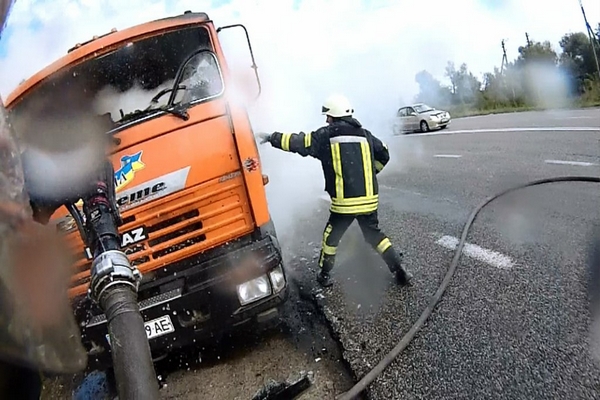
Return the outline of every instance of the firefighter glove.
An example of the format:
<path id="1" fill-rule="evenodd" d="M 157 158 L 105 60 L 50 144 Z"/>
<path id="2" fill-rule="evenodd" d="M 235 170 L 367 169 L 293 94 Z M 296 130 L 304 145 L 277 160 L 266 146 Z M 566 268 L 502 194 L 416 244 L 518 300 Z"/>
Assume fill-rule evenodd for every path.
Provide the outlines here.
<path id="1" fill-rule="evenodd" d="M 260 144 L 264 144 L 265 143 L 270 142 L 271 138 L 271 134 L 265 133 L 260 133 L 259 132 L 258 137 L 260 140 Z"/>

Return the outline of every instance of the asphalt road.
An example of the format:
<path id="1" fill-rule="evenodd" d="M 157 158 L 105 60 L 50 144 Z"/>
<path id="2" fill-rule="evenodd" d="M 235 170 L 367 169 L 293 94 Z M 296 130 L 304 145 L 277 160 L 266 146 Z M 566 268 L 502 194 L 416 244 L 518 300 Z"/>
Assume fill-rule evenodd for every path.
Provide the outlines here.
<path id="1" fill-rule="evenodd" d="M 600 185 L 588 183 L 559 183 L 522 190 L 494 202 L 481 213 L 470 234 L 461 263 L 439 306 L 412 343 L 368 390 L 370 399 L 600 399 L 600 363 L 592 355 L 592 345 L 600 340 L 592 336 L 588 286 L 592 228 L 600 222 Z M 500 190 L 535 179 L 571 175 L 600 176 L 600 109 L 554 112 L 535 112 L 455 119 L 449 129 L 438 133 L 395 136 L 380 135 L 389 145 L 393 160 L 380 177 L 381 192 L 380 225 L 405 255 L 406 265 L 415 275 L 415 285 L 411 288 L 396 288 L 383 262 L 364 244 L 357 226 L 353 225 L 342 242 L 334 275 L 337 284 L 315 295 L 344 348 L 344 356 L 358 378 L 368 372 L 400 340 L 427 305 L 446 272 L 465 219 L 475 205 Z M 296 167 L 272 171 L 271 195 L 276 223 L 281 224 L 287 253 L 293 258 L 292 269 L 300 271 L 307 285 L 313 285 L 316 257 L 327 214 L 327 201 L 300 200 L 314 195 L 323 182 L 308 184 L 301 171 L 319 172 L 309 161 L 293 159 Z"/>
<path id="2" fill-rule="evenodd" d="M 472 208 L 497 191 L 535 179 L 566 175 L 600 175 L 600 109 L 552 112 L 507 114 L 456 119 L 446 131 L 398 136 L 379 135 L 390 147 L 392 160 L 380 177 L 380 225 L 405 256 L 406 266 L 416 275 L 413 288 L 396 288 L 383 262 L 363 241 L 358 227 L 353 225 L 341 243 L 332 289 L 319 290 L 314 281 L 322 231 L 328 214 L 319 162 L 261 146 L 262 164 L 270 179 L 267 189 L 271 211 L 287 261 L 287 272 L 297 285 L 288 307 L 284 329 L 252 337 L 232 338 L 214 349 L 186 349 L 160 365 L 158 372 L 167 384 L 161 390 L 162 399 L 248 399 L 269 380 L 283 381 L 310 370 L 314 385 L 301 399 L 330 399 L 351 387 L 350 376 L 361 378 L 385 356 L 416 321 L 440 283 L 453 255 L 452 249 Z M 600 399 L 600 363 L 591 356 L 591 345 L 600 341 L 591 337 L 587 264 L 593 224 L 600 225 L 600 184 L 563 183 L 523 190 L 493 203 L 481 213 L 473 228 L 456 275 L 438 307 L 412 343 L 367 391 L 370 399 Z M 79 379 L 48 382 L 43 399 L 68 398 Z M 105 393 L 103 377 L 88 380 L 88 398 L 111 398 L 89 392 Z"/>

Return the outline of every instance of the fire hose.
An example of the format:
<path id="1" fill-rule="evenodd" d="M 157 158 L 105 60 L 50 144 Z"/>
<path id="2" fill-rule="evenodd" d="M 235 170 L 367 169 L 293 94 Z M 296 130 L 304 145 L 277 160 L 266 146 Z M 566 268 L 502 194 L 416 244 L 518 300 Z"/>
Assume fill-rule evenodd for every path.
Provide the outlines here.
<path id="1" fill-rule="evenodd" d="M 478 205 L 470 214 L 465 224 L 457 247 L 453 258 L 442 282 L 430 300 L 428 305 L 417 320 L 410 329 L 391 351 L 372 369 L 367 373 L 349 390 L 337 396 L 335 400 L 349 400 L 355 398 L 369 386 L 396 358 L 400 353 L 406 349 L 436 307 L 448 286 L 455 272 L 461 257 L 465 243 L 471 227 L 479 213 L 482 209 L 493 201 L 509 193 L 529 187 L 537 186 L 545 184 L 563 182 L 587 182 L 600 183 L 600 177 L 584 176 L 563 176 L 533 181 L 507 189 L 488 198 Z"/>
<path id="2" fill-rule="evenodd" d="M 90 298 L 99 305 L 106 317 L 111 346 L 111 352 L 118 395 L 122 399 L 136 399 L 151 400 L 158 399 L 158 385 L 143 320 L 137 300 L 137 292 L 141 278 L 139 271 L 131 265 L 126 255 L 122 252 L 117 227 L 121 221 L 115 199 L 112 165 L 108 163 L 103 179 L 96 183 L 94 192 L 84 198 L 83 210 L 85 217 L 85 223 L 74 204 L 66 205 L 76 222 L 82 237 L 92 252 L 93 256 L 89 294 Z"/>

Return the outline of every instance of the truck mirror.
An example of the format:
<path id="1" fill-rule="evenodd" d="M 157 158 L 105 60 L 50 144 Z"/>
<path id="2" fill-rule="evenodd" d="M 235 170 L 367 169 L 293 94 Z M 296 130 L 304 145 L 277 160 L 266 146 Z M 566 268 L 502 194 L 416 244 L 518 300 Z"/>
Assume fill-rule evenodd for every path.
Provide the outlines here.
<path id="1" fill-rule="evenodd" d="M 260 80 L 257 69 L 258 69 L 255 60 L 248 32 L 245 26 L 241 24 L 232 24 L 234 25 L 229 25 L 217 28 L 217 34 L 226 29 L 235 28 L 243 28 L 247 41 L 252 63 L 251 67 L 254 71 L 258 87 L 258 92 L 254 100 L 255 100 L 261 95 L 262 89 Z"/>

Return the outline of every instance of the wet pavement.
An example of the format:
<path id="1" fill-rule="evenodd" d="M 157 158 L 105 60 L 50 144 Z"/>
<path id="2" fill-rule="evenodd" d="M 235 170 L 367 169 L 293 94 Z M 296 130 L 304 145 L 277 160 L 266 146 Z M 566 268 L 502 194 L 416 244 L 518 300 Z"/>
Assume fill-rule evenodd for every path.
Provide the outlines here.
<path id="1" fill-rule="evenodd" d="M 466 217 L 475 205 L 500 190 L 535 179 L 567 175 L 600 175 L 600 109 L 538 113 L 525 113 L 458 119 L 441 135 L 378 135 L 389 144 L 392 160 L 379 179 L 381 187 L 380 225 L 405 256 L 406 267 L 415 275 L 413 288 L 396 288 L 387 267 L 365 243 L 355 223 L 342 240 L 334 274 L 336 285 L 323 291 L 314 282 L 321 235 L 328 215 L 320 167 L 316 161 L 261 146 L 263 166 L 270 179 L 267 189 L 271 210 L 296 291 L 286 312 L 288 324 L 283 328 L 251 339 L 233 338 L 214 351 L 188 350 L 184 358 L 175 354 L 163 373 L 166 384 L 161 391 L 164 398 L 225 399 L 250 399 L 266 382 L 286 380 L 304 371 L 312 372 L 314 387 L 299 399 L 330 399 L 351 387 L 353 378 L 361 378 L 395 346 L 425 308 L 447 270 Z M 470 234 L 467 247 L 452 282 L 437 308 L 407 349 L 369 387 L 366 394 L 372 399 L 600 399 L 600 363 L 591 356 L 591 321 L 588 290 L 592 229 L 600 223 L 600 185 L 588 183 L 562 183 L 526 189 L 496 201 L 481 213 Z M 579 131 L 499 131 L 505 128 L 582 127 Z"/>
<path id="2" fill-rule="evenodd" d="M 600 365 L 591 355 L 588 255 L 591 250 L 591 231 L 600 221 L 600 185 L 589 183 L 561 183 L 521 190 L 494 202 L 481 213 L 468 238 L 470 244 L 447 291 L 436 310 L 403 354 L 368 389 L 371 399 L 524 399 L 589 399 L 600 398 Z M 561 125 L 588 128 L 580 131 L 503 131 L 503 124 L 512 128 L 539 126 L 551 127 L 547 113 L 529 113 L 461 119 L 442 135 L 408 135 L 386 138 L 393 160 L 380 177 L 381 191 L 380 225 L 405 254 L 406 266 L 416 275 L 414 288 L 396 288 L 382 261 L 361 240 L 360 231 L 354 225 L 342 242 L 334 276 L 337 284 L 319 294 L 320 304 L 344 347 L 344 356 L 360 379 L 396 344 L 415 322 L 442 280 L 453 255 L 453 247 L 472 208 L 496 192 L 535 179 L 569 175 L 600 175 L 600 110 L 561 112 Z M 318 244 L 327 213 L 322 211 L 299 224 L 295 237 Z M 309 257 L 312 250 L 300 244 L 305 253 L 299 257 Z M 486 132 L 463 132 L 471 129 L 496 131 Z"/>

